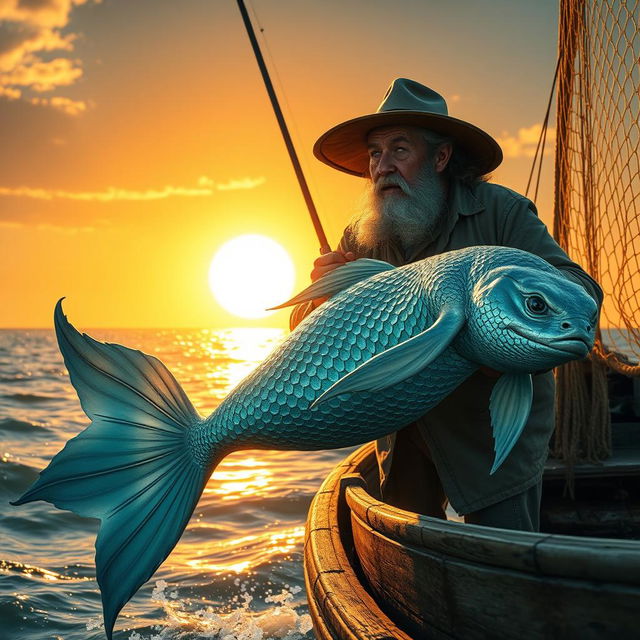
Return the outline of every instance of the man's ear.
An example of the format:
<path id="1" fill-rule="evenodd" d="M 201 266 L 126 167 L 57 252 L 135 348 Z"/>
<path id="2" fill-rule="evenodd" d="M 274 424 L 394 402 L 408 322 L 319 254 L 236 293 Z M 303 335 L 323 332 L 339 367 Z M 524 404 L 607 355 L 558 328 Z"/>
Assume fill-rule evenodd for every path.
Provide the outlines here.
<path id="1" fill-rule="evenodd" d="M 452 144 L 447 142 L 440 145 L 439 146 L 436 152 L 435 159 L 435 168 L 438 173 L 441 173 L 447 166 L 452 154 L 453 150 Z"/>

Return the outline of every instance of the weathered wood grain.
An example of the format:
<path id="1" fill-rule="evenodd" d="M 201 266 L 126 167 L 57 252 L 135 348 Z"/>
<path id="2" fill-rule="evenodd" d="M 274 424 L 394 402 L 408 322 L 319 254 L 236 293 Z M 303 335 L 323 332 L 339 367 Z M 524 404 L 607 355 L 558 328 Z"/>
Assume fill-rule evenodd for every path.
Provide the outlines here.
<path id="1" fill-rule="evenodd" d="M 640 541 L 590 538 L 511 531 L 443 521 L 396 509 L 372 496 L 362 478 L 375 480 L 376 463 L 371 445 L 355 452 L 327 480 L 311 507 L 305 549 L 305 569 L 311 609 L 319 638 L 468 638 L 587 639 L 640 637 Z M 352 543 L 357 551 L 359 560 L 350 556 Z"/>
<path id="2" fill-rule="evenodd" d="M 629 585 L 554 577 L 462 560 L 448 554 L 400 543 L 385 537 L 354 516 L 353 521 L 353 535 L 363 569 L 373 593 L 384 602 L 392 617 L 417 638 L 432 626 L 456 638 L 514 638 L 519 636 L 534 640 L 546 638 L 593 638 L 632 637 L 638 630 L 640 598 L 640 589 Z"/>
<path id="3" fill-rule="evenodd" d="M 327 479 L 313 501 L 309 512 L 305 537 L 305 580 L 315 634 L 322 640 L 341 638 L 352 640 L 389 640 L 393 639 L 410 640 L 408 636 L 384 614 L 370 594 L 365 590 L 356 574 L 344 547 L 338 524 L 340 520 L 339 509 L 344 510 L 344 518 L 348 519 L 348 513 L 340 492 L 340 478 L 353 468 L 349 465 L 341 465 Z"/>

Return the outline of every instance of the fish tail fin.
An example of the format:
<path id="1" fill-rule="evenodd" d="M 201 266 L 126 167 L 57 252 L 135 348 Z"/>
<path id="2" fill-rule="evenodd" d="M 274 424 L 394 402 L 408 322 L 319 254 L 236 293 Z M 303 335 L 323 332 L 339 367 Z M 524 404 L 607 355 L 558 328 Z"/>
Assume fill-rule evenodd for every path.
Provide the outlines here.
<path id="1" fill-rule="evenodd" d="M 196 460 L 190 435 L 203 421 L 174 377 L 158 359 L 120 345 L 100 343 L 76 331 L 63 314 L 60 300 L 56 306 L 55 325 L 59 345 L 72 382 L 78 393 L 82 407 L 92 421 L 86 429 L 67 443 L 26 493 L 13 504 L 42 500 L 84 516 L 100 518 L 101 524 L 96 543 L 97 579 L 101 590 L 106 634 L 111 639 L 116 618 L 120 610 L 170 553 L 183 532 L 217 460 L 215 450 Z"/>

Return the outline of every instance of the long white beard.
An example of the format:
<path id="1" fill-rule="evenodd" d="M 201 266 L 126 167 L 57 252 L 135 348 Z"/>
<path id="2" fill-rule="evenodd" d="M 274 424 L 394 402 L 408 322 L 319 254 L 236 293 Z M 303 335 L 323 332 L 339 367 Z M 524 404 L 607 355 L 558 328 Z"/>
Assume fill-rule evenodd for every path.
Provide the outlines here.
<path id="1" fill-rule="evenodd" d="M 362 209 L 350 222 L 357 243 L 365 249 L 373 249 L 376 245 L 389 241 L 399 241 L 406 254 L 419 245 L 434 239 L 439 229 L 445 210 L 446 195 L 444 186 L 432 163 L 428 163 L 417 179 L 413 188 L 398 174 L 391 174 L 380 178 L 377 183 L 370 182 L 363 196 Z M 382 188 L 390 185 L 397 185 L 402 189 L 402 193 L 381 193 Z"/>

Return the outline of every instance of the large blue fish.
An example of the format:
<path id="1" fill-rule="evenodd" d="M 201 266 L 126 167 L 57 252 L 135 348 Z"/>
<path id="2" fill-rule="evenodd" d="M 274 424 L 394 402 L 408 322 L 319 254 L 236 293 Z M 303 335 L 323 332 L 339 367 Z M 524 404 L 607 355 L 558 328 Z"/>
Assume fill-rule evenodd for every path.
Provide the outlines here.
<path id="1" fill-rule="evenodd" d="M 288 303 L 330 295 L 330 299 L 299 325 L 277 349 L 230 393 L 210 417 L 201 418 L 171 373 L 156 358 L 119 345 L 100 343 L 72 328 L 58 303 L 55 313 L 56 336 L 70 377 L 91 424 L 60 451 L 30 489 L 15 504 L 41 500 L 102 521 L 96 543 L 97 578 L 102 594 L 106 634 L 110 639 L 118 612 L 168 555 L 180 537 L 215 466 L 231 451 L 250 448 L 316 450 L 361 444 L 397 430 L 430 410 L 482 365 L 504 372 L 495 385 L 490 404 L 496 455 L 492 472 L 499 467 L 517 440 L 530 412 L 532 393 L 531 373 L 586 356 L 592 346 L 597 315 L 596 304 L 579 285 L 572 283 L 542 259 L 520 250 L 494 247 L 476 247 L 448 253 L 398 268 L 376 260 L 359 260 L 332 271 Z"/>

